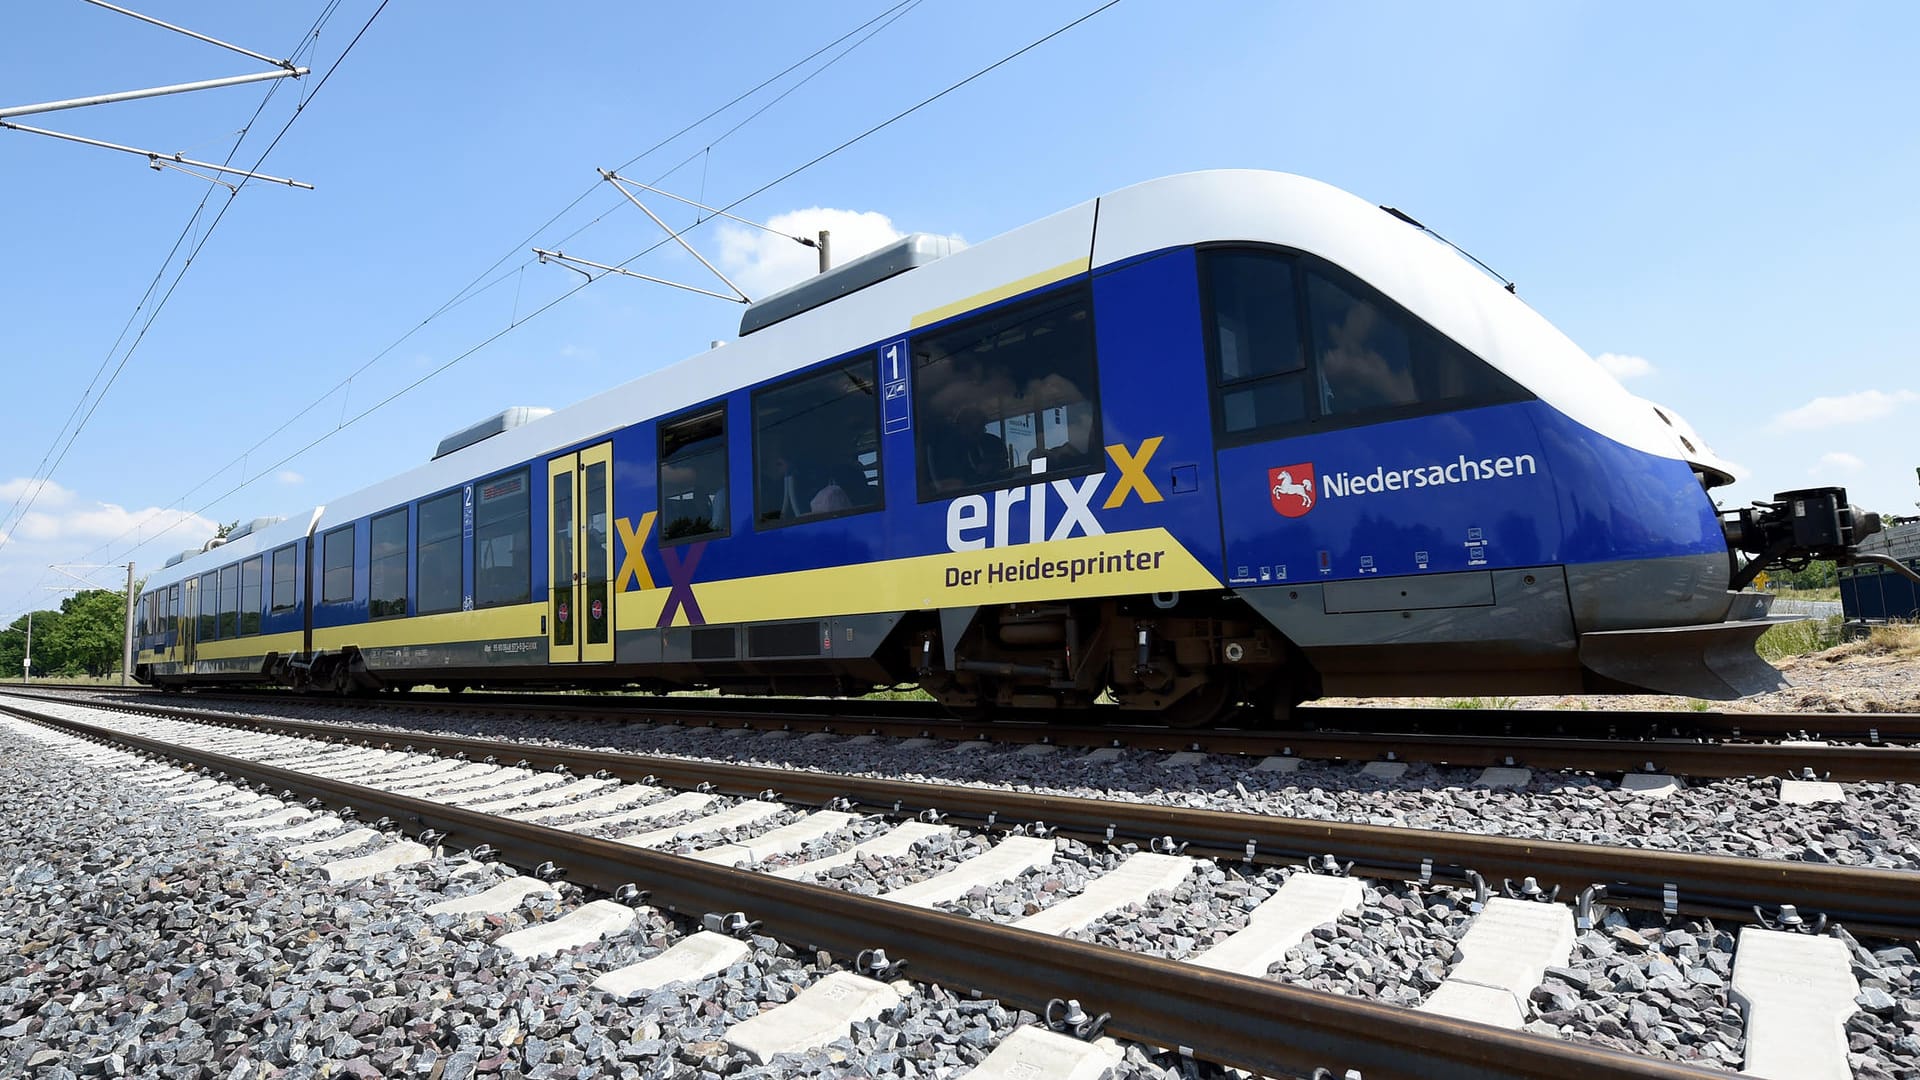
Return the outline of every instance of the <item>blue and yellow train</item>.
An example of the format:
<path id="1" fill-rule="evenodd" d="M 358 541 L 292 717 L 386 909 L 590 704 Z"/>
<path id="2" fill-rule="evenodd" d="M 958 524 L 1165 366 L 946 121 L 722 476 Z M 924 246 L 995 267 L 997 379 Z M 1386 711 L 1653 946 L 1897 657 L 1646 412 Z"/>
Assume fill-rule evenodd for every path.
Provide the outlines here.
<path id="1" fill-rule="evenodd" d="M 916 235 L 749 306 L 739 339 L 548 416 L 518 409 L 452 438 L 429 463 L 291 520 L 267 523 L 153 574 L 139 605 L 138 678 L 167 687 L 261 681 L 331 689 L 560 685 L 838 695 L 915 683 L 955 709 L 1078 708 L 1103 700 L 1185 724 L 1274 715 L 1315 696 L 1655 690 L 1724 698 L 1775 684 L 1750 647 L 1766 621 L 1749 616 L 1729 548 L 1771 541 L 1786 511 L 1724 524 L 1707 493 L 1732 473 L 1677 417 L 1629 393 L 1545 319 L 1409 221 L 1318 182 L 1270 172 L 1222 171 L 1176 176 L 1127 188 L 970 248 Z"/>

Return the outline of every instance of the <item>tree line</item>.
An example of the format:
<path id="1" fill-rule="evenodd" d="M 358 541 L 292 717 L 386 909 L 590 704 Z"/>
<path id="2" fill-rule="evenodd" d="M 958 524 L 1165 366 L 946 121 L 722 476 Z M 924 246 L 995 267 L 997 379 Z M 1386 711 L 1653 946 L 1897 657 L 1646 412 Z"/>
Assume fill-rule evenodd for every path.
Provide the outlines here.
<path id="1" fill-rule="evenodd" d="M 43 610 L 32 612 L 32 672 L 35 677 L 86 675 L 100 677 L 120 670 L 125 626 L 126 595 L 118 590 L 95 589 L 82 591 L 63 599 L 58 610 Z M 22 661 L 26 654 L 28 615 L 21 615 L 0 633 L 0 678 L 19 678 L 23 670 Z"/>

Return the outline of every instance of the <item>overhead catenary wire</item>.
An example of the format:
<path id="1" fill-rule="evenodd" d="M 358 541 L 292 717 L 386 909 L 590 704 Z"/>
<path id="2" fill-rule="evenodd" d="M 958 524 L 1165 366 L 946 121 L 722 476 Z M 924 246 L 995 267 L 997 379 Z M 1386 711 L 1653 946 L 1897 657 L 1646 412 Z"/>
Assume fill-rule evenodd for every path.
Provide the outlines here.
<path id="1" fill-rule="evenodd" d="M 80 429 L 76 427 L 63 448 L 60 440 L 68 435 L 68 428 L 92 395 L 95 387 L 132 327 L 139 317 L 140 312 L 153 297 L 175 256 L 193 232 L 213 193 L 211 187 L 203 193 L 199 202 L 152 278 L 141 298 L 129 315 L 114 343 L 109 349 L 68 415 L 54 435 L 28 482 L 5 515 L 0 517 L 0 548 L 4 548 L 18 525 L 28 514 L 78 436 Z M 283 84 L 276 81 L 268 90 L 245 125 L 238 131 L 234 144 L 229 150 L 222 164 L 230 164 L 253 127 Z M 341 0 L 331 0 L 305 33 L 295 51 L 295 57 L 318 37 L 321 30 L 338 7 Z M 114 373 L 115 380 L 132 354 L 131 346 Z M 211 231 L 211 225 L 194 249 L 196 253 Z M 82 427 L 92 414 L 93 409 L 88 409 L 87 416 L 80 421 Z M 108 386 L 101 389 L 100 396 L 104 396 L 114 380 L 109 380 Z M 116 11 L 124 11 L 109 4 L 98 4 Z M 170 29 L 180 29 L 169 24 L 161 24 Z M 94 398 L 94 409 L 99 405 L 99 398 Z M 59 448 L 59 458 L 54 458 L 55 448 Z M 186 267 L 182 265 L 179 275 L 184 275 Z M 48 461 L 53 457 L 53 465 L 49 468 Z M 229 187 L 231 203 L 231 194 L 238 194 Z M 25 498 L 25 508 L 20 506 Z M 157 316 L 157 307 L 152 315 Z M 176 275 L 175 284 L 180 280 Z M 281 61 L 268 61 L 277 64 Z M 265 153 L 260 160 L 264 161 Z"/>
<path id="2" fill-rule="evenodd" d="M 238 464 L 338 393 L 350 387 L 356 378 L 444 314 L 485 293 L 510 277 L 517 279 L 524 271 L 526 262 L 499 278 L 482 285 L 478 284 L 506 262 L 525 250 L 525 246 L 591 195 L 600 186 L 596 183 L 590 185 L 558 212 L 475 277 L 421 321 L 315 398 L 237 456 L 201 480 L 160 510 L 171 509 L 181 505 L 195 493 Z M 797 83 L 796 88 L 811 80 L 923 2 L 923 0 L 899 0 L 894 4 L 726 102 L 627 160 L 619 168 L 629 167 L 672 143 L 693 130 L 864 31 L 869 31 L 864 36 Z M 102 551 L 143 527 L 143 520 L 97 546 L 92 553 Z M 746 121 L 742 121 L 708 143 L 708 149 L 738 131 Z M 559 242 L 563 243 L 605 216 L 604 210 L 601 215 L 562 238 Z M 336 432 L 347 424 L 344 400 L 341 419 L 336 423 Z M 516 316 L 509 329 L 520 324 L 517 314 L 518 302 L 516 298 Z M 761 115 L 767 110 L 763 106 L 747 119 Z M 342 1 L 333 0 L 327 15 Z M 790 88 L 776 99 L 785 98 L 794 88 Z M 147 537 L 141 543 L 158 537 Z"/>
<path id="3" fill-rule="evenodd" d="M 289 463 L 428 382 L 508 334 L 549 311 L 600 279 L 585 279 L 511 325 L 498 330 L 296 450 L 273 462 L 195 510 L 195 516 Z M 823 162 L 1084 23 L 1119 4 L 1121 0 L 1110 0 L 895 114 L 720 207 L 728 211 Z M 619 264 L 621 268 L 672 241 L 664 238 Z M 143 542 L 148 542 L 178 526 L 178 522 Z"/>
<path id="4" fill-rule="evenodd" d="M 59 467 L 139 347 L 180 284 L 194 260 L 213 234 L 245 183 L 244 178 L 241 184 L 230 190 L 226 201 L 188 253 L 175 276 L 152 310 L 133 341 L 127 348 L 105 383 L 74 427 L 66 442 L 44 474 L 30 481 L 22 493 L 25 498 L 25 506 L 20 511 L 17 520 L 24 521 L 38 497 L 52 480 Z M 379 7 L 373 12 L 334 62 L 322 76 L 312 91 L 303 98 L 267 146 L 256 158 L 252 171 L 257 171 L 259 167 L 284 138 L 304 109 L 339 69 L 353 49 L 371 28 L 374 22 L 385 9 L 391 0 L 381 0 Z M 177 251 L 180 244 L 192 230 L 195 222 L 204 210 L 209 195 L 203 195 L 201 203 L 183 230 L 173 249 Z M 338 6 L 337 0 L 327 7 L 303 40 L 317 36 L 325 20 Z M 242 132 L 239 141 L 243 142 L 254 121 L 258 119 L 266 104 L 264 100 Z M 0 528 L 0 548 L 4 548 L 18 525 L 11 528 Z M 155 278 L 155 284 L 164 275 L 166 266 L 171 262 L 171 251 L 168 263 L 164 263 Z M 233 151 L 229 153 L 228 160 L 238 151 L 238 142 Z M 150 285 L 147 296 L 151 296 L 154 285 Z M 59 435 L 55 434 L 55 444 L 59 442 Z M 139 309 L 135 307 L 135 318 Z"/>

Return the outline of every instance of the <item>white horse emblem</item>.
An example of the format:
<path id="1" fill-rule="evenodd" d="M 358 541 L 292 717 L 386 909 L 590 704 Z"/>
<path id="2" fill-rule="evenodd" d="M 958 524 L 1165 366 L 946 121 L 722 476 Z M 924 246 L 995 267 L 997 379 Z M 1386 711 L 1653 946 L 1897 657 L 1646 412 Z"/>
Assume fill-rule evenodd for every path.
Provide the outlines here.
<path id="1" fill-rule="evenodd" d="M 1303 482 L 1295 480 L 1289 470 L 1281 470 L 1275 480 L 1272 490 L 1273 498 L 1277 505 L 1283 497 L 1290 496 L 1300 499 L 1300 510 L 1304 511 L 1312 507 L 1314 500 L 1313 488 L 1310 481 Z"/>

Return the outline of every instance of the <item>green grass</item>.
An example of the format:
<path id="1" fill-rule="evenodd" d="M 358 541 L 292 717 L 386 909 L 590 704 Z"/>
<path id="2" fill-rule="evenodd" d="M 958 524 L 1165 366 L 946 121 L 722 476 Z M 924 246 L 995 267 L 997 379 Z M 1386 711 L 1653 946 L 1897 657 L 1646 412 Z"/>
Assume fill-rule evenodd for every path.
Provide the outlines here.
<path id="1" fill-rule="evenodd" d="M 1792 588 L 1768 589 L 1771 594 L 1784 599 L 1811 601 L 1839 601 L 1841 597 L 1837 586 L 1798 589 Z"/>
<path id="2" fill-rule="evenodd" d="M 1497 696 L 1484 698 L 1479 697 L 1446 699 L 1443 707 L 1466 710 L 1508 710 L 1517 708 L 1519 704 L 1518 699 L 1514 697 Z"/>
<path id="3" fill-rule="evenodd" d="M 1774 626 L 1761 635 L 1755 647 L 1760 657 L 1770 662 L 1776 662 L 1792 656 L 1805 655 L 1831 648 L 1840 642 L 1841 616 L 1832 616 L 1824 619 L 1806 619 Z"/>

